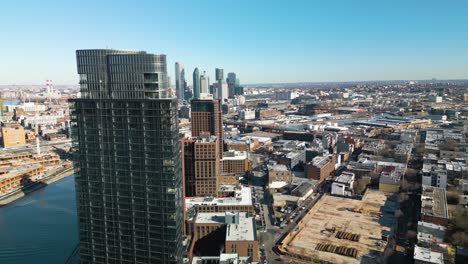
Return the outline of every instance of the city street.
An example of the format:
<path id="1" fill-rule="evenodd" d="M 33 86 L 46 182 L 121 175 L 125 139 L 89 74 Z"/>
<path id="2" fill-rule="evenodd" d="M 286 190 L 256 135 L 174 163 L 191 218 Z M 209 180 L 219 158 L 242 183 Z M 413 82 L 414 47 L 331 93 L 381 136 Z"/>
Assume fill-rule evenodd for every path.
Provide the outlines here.
<path id="1" fill-rule="evenodd" d="M 266 228 L 266 232 L 259 232 L 259 236 L 261 256 L 266 256 L 263 259 L 267 261 L 262 263 L 294 263 L 293 261 L 287 260 L 275 254 L 272 250 L 278 240 L 286 233 L 291 231 L 296 225 L 297 221 L 306 215 L 309 210 L 322 195 L 323 194 L 314 194 L 308 199 L 304 203 L 303 207 L 305 208 L 293 218 L 293 221 L 288 223 L 283 229 L 273 224 L 275 220 L 274 219 L 274 214 L 272 210 L 271 202 L 271 196 L 269 195 L 267 189 L 263 192 L 256 191 L 262 206 L 261 214 L 265 220 Z M 291 215 L 298 211 L 300 207 L 299 206 L 296 210 L 291 213 Z M 257 190 L 261 189 L 257 187 Z"/>

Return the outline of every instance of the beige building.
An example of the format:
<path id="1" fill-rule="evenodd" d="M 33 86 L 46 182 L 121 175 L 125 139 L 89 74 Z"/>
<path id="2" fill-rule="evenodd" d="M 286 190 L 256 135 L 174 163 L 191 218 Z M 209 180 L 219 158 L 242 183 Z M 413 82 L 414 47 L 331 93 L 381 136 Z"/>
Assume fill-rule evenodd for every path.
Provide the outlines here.
<path id="1" fill-rule="evenodd" d="M 274 182 L 282 182 L 291 183 L 292 179 L 292 172 L 288 169 L 286 165 L 278 164 L 280 165 L 268 166 L 268 181 L 270 185 Z"/>
<path id="2" fill-rule="evenodd" d="M 1 129 L 2 139 L 2 143 L 3 147 L 8 147 L 26 144 L 26 140 L 24 128 L 23 127 L 18 125 L 19 126 L 9 127 L 2 127 Z"/>

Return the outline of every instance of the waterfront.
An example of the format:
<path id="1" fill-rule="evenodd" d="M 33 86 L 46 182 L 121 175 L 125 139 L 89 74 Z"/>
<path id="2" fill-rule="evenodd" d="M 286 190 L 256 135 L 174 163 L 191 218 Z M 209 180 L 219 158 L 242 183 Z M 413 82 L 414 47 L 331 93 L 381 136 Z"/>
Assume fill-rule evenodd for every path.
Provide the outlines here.
<path id="1" fill-rule="evenodd" d="M 6 206 L 0 208 L 0 258 L 2 264 L 48 263 L 52 264 L 57 263 L 64 264 L 78 242 L 75 195 L 74 176 L 69 176 L 32 193 Z"/>
<path id="2" fill-rule="evenodd" d="M 15 105 L 19 103 L 21 101 L 18 99 L 8 99 L 10 100 L 5 100 L 3 101 L 3 105 Z"/>

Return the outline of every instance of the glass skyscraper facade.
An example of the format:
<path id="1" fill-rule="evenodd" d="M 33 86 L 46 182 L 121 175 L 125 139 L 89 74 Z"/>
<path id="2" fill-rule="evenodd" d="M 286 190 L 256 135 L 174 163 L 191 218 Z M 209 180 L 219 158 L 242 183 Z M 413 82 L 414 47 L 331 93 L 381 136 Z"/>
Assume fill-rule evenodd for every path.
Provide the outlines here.
<path id="1" fill-rule="evenodd" d="M 182 263 L 183 247 L 183 204 L 180 144 L 178 135 L 177 98 L 167 98 L 167 73 L 165 56 L 140 52 L 112 50 L 77 50 L 78 71 L 80 78 L 81 98 L 70 99 L 71 118 L 79 225 L 80 263 Z"/>
<path id="2" fill-rule="evenodd" d="M 217 68 L 215 68 L 215 76 L 216 81 L 219 81 L 224 79 L 224 75 L 223 71 L 224 73 L 223 69 Z"/>
<path id="3" fill-rule="evenodd" d="M 227 81 L 229 97 L 232 98 L 236 95 L 236 74 L 232 72 L 229 72 L 226 81 Z"/>
<path id="4" fill-rule="evenodd" d="M 183 101 L 185 96 L 185 73 L 184 68 L 182 64 L 178 62 L 176 62 L 175 65 L 175 78 L 176 92 L 176 96 L 180 99 L 178 100 Z"/>
<path id="5" fill-rule="evenodd" d="M 199 69 L 197 68 L 195 68 L 193 74 L 193 93 L 194 99 L 200 99 L 201 88 L 200 87 L 200 76 Z"/>

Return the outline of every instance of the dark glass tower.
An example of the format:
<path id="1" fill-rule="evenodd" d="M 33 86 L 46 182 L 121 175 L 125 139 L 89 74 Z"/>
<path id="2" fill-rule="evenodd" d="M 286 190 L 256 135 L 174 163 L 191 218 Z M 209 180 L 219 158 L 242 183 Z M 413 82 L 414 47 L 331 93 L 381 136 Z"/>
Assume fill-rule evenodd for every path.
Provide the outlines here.
<path id="1" fill-rule="evenodd" d="M 219 81 L 224 79 L 223 75 L 224 77 L 223 71 L 224 73 L 223 69 L 217 68 L 215 68 L 215 73 L 216 81 Z"/>
<path id="2" fill-rule="evenodd" d="M 200 99 L 201 88 L 200 85 L 200 78 L 199 69 L 197 68 L 195 68 L 193 74 L 193 91 L 194 99 Z"/>
<path id="3" fill-rule="evenodd" d="M 226 80 L 228 85 L 228 89 L 229 97 L 232 98 L 233 98 L 236 93 L 236 74 L 232 72 L 228 73 L 228 76 Z"/>
<path id="4" fill-rule="evenodd" d="M 167 99 L 167 72 L 165 55 L 149 54 L 145 52 L 110 50 L 77 50 L 78 71 L 80 78 L 81 98 L 70 100 L 73 140 L 77 203 L 79 221 L 80 263 L 182 263 L 183 217 L 181 161 L 180 146 L 178 135 L 177 98 Z"/>

